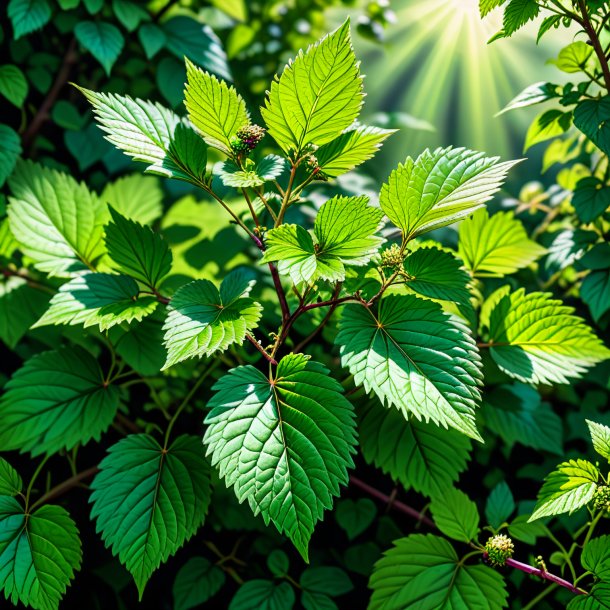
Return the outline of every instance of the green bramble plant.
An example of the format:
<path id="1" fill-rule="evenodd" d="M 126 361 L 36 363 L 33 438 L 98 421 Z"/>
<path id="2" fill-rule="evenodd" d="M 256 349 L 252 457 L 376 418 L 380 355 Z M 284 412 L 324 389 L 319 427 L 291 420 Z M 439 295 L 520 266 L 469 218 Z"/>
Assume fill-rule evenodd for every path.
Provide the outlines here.
<path id="1" fill-rule="evenodd" d="M 603 367 L 610 352 L 588 322 L 548 286 L 530 278 L 551 254 L 519 218 L 522 208 L 494 213 L 490 203 L 517 161 L 504 161 L 462 148 L 428 150 L 399 164 L 382 185 L 377 200 L 340 184 L 343 177 L 372 157 L 393 131 L 362 124 L 363 82 L 346 23 L 295 57 L 272 82 L 258 120 L 235 88 L 186 58 L 185 115 L 137 97 L 80 87 L 108 141 L 151 173 L 204 198 L 203 204 L 188 197 L 169 208 L 156 228 L 146 203 L 99 194 L 63 171 L 21 159 L 9 176 L 8 216 L 0 226 L 0 253 L 4 277 L 44 291 L 46 300 L 22 354 L 24 362 L 5 383 L 0 401 L 0 444 L 8 459 L 0 458 L 0 586 L 8 600 L 44 610 L 58 608 L 84 559 L 80 531 L 92 525 L 81 515 L 88 500 L 95 533 L 82 541 L 107 547 L 112 598 L 130 595 L 131 585 L 117 584 L 126 569 L 141 601 L 174 555 L 180 564 L 171 588 L 174 607 L 184 610 L 223 598 L 232 610 L 268 607 L 334 608 L 353 591 L 353 580 L 368 579 L 371 609 L 510 607 L 535 608 L 552 594 L 572 609 L 605 607 L 608 603 L 607 537 L 593 534 L 608 512 L 608 482 L 600 466 L 581 458 L 565 461 L 546 479 L 535 507 L 526 496 L 517 504 L 500 466 L 517 443 L 543 456 L 563 454 L 562 422 L 546 400 L 567 401 L 561 391 Z M 571 547 L 565 547 L 544 519 L 586 508 L 590 516 L 571 533 Z M 454 486 L 471 457 L 489 493 L 475 498 Z M 340 498 L 347 485 L 417 520 L 409 527 L 378 511 L 371 498 Z M 610 457 L 610 428 L 589 421 L 594 449 L 605 459 Z M 380 469 L 396 486 L 389 496 L 361 479 L 371 467 Z M 326 527 L 331 514 L 338 527 L 324 530 L 331 536 L 345 532 L 341 551 L 316 542 L 315 531 Z M 431 239 L 461 220 L 456 248 Z M 590 228 L 600 246 L 608 233 L 603 211 Z M 537 577 L 529 602 L 518 588 L 525 573 Z M 425 508 L 417 510 L 396 498 L 400 486 Z M 62 505 L 88 480 L 86 499 Z M 13 464 L 18 460 L 31 475 L 26 486 Z M 559 549 L 546 559 L 539 550 L 548 540 Z M 567 224 L 575 220 L 569 201 L 561 203 Z M 536 546 L 536 559 L 527 562 L 523 545 Z M 590 141 L 590 154 L 597 166 L 605 166 Z M 555 216 L 543 220 L 536 237 L 545 233 Z M 530 459 L 536 482 L 546 474 Z M 211 243 L 193 241 L 193 227 Z M 581 573 L 574 567 L 574 553 L 580 553 Z M 478 510 L 485 499 L 485 526 Z"/>

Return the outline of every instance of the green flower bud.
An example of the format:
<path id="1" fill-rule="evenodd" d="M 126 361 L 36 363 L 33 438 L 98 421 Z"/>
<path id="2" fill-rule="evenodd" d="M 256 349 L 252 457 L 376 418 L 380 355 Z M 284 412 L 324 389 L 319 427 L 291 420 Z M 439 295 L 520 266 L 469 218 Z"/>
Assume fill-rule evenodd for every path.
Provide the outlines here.
<path id="1" fill-rule="evenodd" d="M 382 267 L 389 268 L 401 268 L 405 257 L 404 253 L 402 253 L 400 248 L 397 244 L 393 244 L 388 248 L 384 249 L 381 254 L 381 263 Z"/>
<path id="2" fill-rule="evenodd" d="M 490 564 L 493 566 L 505 566 L 507 559 L 511 558 L 514 552 L 514 546 L 512 541 L 508 536 L 500 534 L 489 538 L 485 546 L 486 554 Z"/>
<path id="3" fill-rule="evenodd" d="M 593 497 L 593 505 L 596 510 L 602 510 L 606 512 L 606 513 L 610 512 L 610 487 L 603 485 L 597 488 Z"/>

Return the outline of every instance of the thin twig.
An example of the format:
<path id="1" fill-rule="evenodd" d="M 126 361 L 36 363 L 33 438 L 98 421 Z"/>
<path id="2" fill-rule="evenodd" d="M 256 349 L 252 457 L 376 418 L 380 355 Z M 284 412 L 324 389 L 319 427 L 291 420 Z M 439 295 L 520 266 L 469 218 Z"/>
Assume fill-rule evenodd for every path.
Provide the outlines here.
<path id="1" fill-rule="evenodd" d="M 246 339 L 263 355 L 266 360 L 274 366 L 278 364 L 276 360 L 269 354 L 267 352 L 262 346 L 254 337 L 249 334 L 246 334 Z"/>
<path id="2" fill-rule="evenodd" d="M 33 511 L 35 507 L 61 495 L 80 484 L 85 480 L 95 475 L 99 470 L 98 466 L 96 465 L 73 476 L 52 488 L 46 493 L 33 503 L 29 510 Z"/>

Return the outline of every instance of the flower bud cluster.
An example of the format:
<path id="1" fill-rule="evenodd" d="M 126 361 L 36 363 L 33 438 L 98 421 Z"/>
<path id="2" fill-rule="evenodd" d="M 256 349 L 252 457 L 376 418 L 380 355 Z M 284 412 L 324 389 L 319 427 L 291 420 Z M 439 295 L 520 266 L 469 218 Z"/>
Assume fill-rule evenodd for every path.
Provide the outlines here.
<path id="1" fill-rule="evenodd" d="M 511 558 L 514 552 L 514 545 L 512 541 L 508 536 L 501 534 L 488 538 L 485 548 L 486 553 L 489 563 L 493 566 L 505 566 L 507 559 Z"/>
<path id="2" fill-rule="evenodd" d="M 231 139 L 231 146 L 234 152 L 247 154 L 253 151 L 263 138 L 267 130 L 255 124 L 250 124 L 239 129 Z"/>

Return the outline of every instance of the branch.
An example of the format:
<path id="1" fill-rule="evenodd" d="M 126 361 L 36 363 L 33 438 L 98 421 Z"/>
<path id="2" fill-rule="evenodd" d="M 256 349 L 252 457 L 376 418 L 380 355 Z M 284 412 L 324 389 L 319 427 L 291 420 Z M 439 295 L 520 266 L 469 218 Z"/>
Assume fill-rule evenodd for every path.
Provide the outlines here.
<path id="1" fill-rule="evenodd" d="M 277 294 L 279 300 L 282 313 L 282 319 L 285 323 L 290 317 L 290 312 L 284 291 L 281 282 L 277 268 L 274 263 L 268 263 L 269 267 Z"/>
<path id="2" fill-rule="evenodd" d="M 587 11 L 585 0 L 578 0 L 579 7 L 583 18 L 581 23 L 590 40 L 600 63 L 604 79 L 606 89 L 610 92 L 610 67 L 603 48 L 601 44 L 597 33 L 591 21 Z"/>
<path id="3" fill-rule="evenodd" d="M 578 595 L 588 594 L 586 591 L 577 587 L 568 581 L 544 570 L 540 568 L 537 568 L 510 558 L 506 559 L 506 565 L 531 575 L 538 576 L 543 579 L 559 585 Z"/>
<path id="4" fill-rule="evenodd" d="M 262 346 L 254 337 L 249 334 L 246 334 L 246 339 L 255 346 L 255 347 L 264 357 L 268 362 L 274 366 L 278 364 L 276 360 L 270 355 L 267 352 Z"/>
<path id="5" fill-rule="evenodd" d="M 29 510 L 33 511 L 35 507 L 59 496 L 65 493 L 78 485 L 85 480 L 95 475 L 99 470 L 98 466 L 96 465 L 73 476 L 51 489 L 32 504 Z"/>

